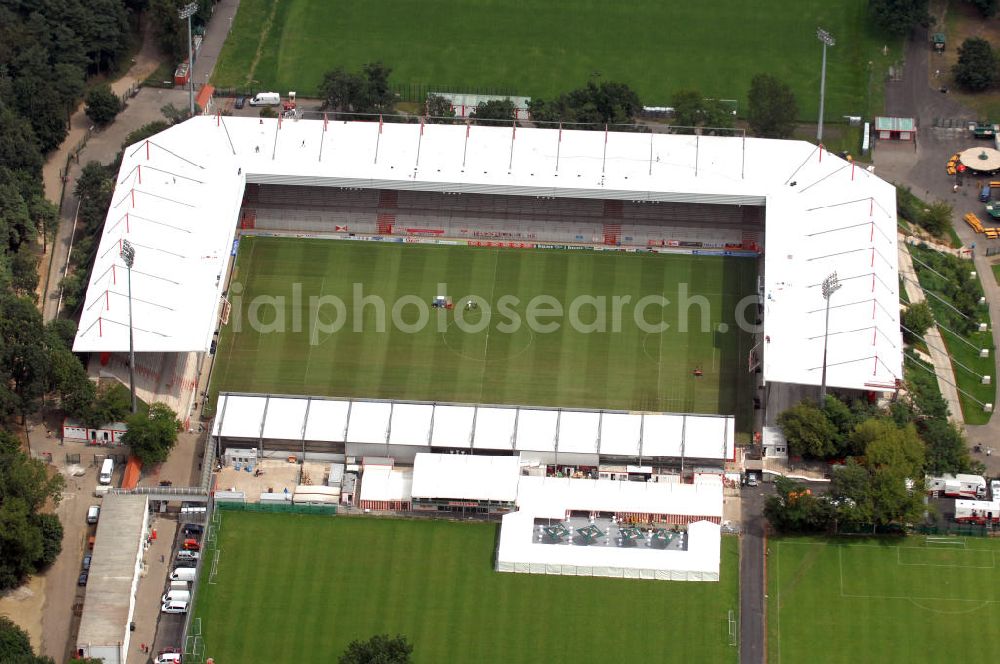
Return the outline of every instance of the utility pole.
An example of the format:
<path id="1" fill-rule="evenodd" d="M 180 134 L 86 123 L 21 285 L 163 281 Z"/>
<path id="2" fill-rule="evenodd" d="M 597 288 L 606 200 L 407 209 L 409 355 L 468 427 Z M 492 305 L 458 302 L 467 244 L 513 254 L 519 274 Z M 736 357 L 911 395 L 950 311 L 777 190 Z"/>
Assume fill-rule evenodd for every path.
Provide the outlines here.
<path id="1" fill-rule="evenodd" d="M 817 136 L 817 141 L 822 143 L 823 131 L 825 94 L 825 84 L 827 53 L 827 46 L 835 46 L 835 40 L 831 34 L 822 28 L 817 28 L 817 38 L 823 43 L 821 77 L 821 82 L 818 123 Z"/>
<path id="2" fill-rule="evenodd" d="M 131 397 L 131 411 L 134 415 L 137 411 L 137 405 L 134 372 L 135 359 L 134 358 L 134 343 L 132 313 L 131 270 L 134 263 L 135 255 L 134 247 L 126 240 L 122 240 L 121 256 L 127 268 L 128 280 L 129 335 L 129 377 Z"/>
<path id="3" fill-rule="evenodd" d="M 823 353 L 822 378 L 819 404 L 820 408 L 824 407 L 827 390 L 826 386 L 827 378 L 827 346 L 829 326 L 830 301 L 832 296 L 841 286 L 838 279 L 836 271 L 835 271 L 825 278 L 822 284 L 822 295 L 826 301 L 824 341 Z"/>
<path id="4" fill-rule="evenodd" d="M 194 96 L 193 92 L 194 80 L 194 74 L 193 47 L 191 27 L 191 17 L 198 12 L 198 5 L 195 1 L 186 5 L 179 10 L 179 16 L 180 20 L 187 19 L 188 44 L 189 58 L 188 62 L 189 66 L 188 75 L 189 101 L 189 109 L 190 117 L 194 117 Z"/>

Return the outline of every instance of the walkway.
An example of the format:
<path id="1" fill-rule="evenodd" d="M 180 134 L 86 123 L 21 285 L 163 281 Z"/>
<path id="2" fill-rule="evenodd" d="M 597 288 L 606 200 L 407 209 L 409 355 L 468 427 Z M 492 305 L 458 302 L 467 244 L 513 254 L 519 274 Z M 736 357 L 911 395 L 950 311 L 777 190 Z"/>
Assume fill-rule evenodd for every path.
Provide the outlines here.
<path id="1" fill-rule="evenodd" d="M 953 367 L 941 334 L 936 325 L 927 330 L 924 335 L 935 371 L 939 388 L 949 407 L 951 421 L 960 425 L 964 423 Z M 926 301 L 925 295 L 919 284 L 905 239 L 900 234 L 898 247 L 899 261 L 899 270 L 908 299 L 912 305 Z"/>
<path id="2" fill-rule="evenodd" d="M 69 170 L 62 203 L 60 224 L 48 253 L 40 265 L 40 289 L 46 289 L 40 300 L 44 320 L 49 321 L 59 315 L 60 286 L 69 253 L 77 205 L 74 189 L 83 166 L 90 161 L 112 162 L 127 134 L 150 122 L 164 119 L 159 108 L 169 103 L 182 108 L 187 106 L 188 98 L 186 91 L 143 88 L 137 97 L 133 98 L 112 124 L 100 132 L 94 133 Z M 216 5 L 212 21 L 208 27 L 197 61 L 195 76 L 203 83 L 213 70 L 239 5 L 239 0 L 222 0 Z M 59 206 L 62 189 L 60 171 L 66 164 L 67 157 L 85 136 L 91 125 L 81 104 L 71 117 L 71 129 L 60 148 L 51 154 L 43 167 L 43 176 L 46 198 Z M 127 74 L 110 84 L 115 94 L 122 94 L 154 72 L 162 60 L 148 26 L 144 33 L 143 45 Z"/>
<path id="3" fill-rule="evenodd" d="M 962 215 L 969 211 L 979 209 L 978 188 L 973 184 L 962 187 L 957 193 L 952 191 L 953 180 L 944 173 L 944 165 L 953 153 L 968 146 L 971 142 L 965 134 L 933 128 L 933 118 L 975 117 L 975 113 L 931 86 L 933 70 L 941 67 L 927 45 L 927 30 L 917 29 L 906 48 L 906 70 L 902 82 L 889 82 L 886 87 L 886 114 L 917 117 L 919 129 L 919 138 L 916 151 L 901 152 L 875 149 L 876 172 L 882 177 L 897 184 L 910 187 L 913 192 L 927 201 L 944 200 L 954 206 L 953 225 L 960 239 L 967 247 L 984 246 L 987 241 L 973 232 L 962 220 Z M 975 269 L 979 272 L 993 322 L 1000 321 L 1000 289 L 993 278 L 989 260 L 980 252 L 974 252 Z M 979 443 L 987 447 L 1000 440 L 1000 418 L 993 417 L 986 425 L 964 426 L 970 446 Z M 1000 455 L 973 454 L 973 458 L 987 464 L 987 474 L 1000 475 Z M 999 341 L 995 323 L 993 327 L 994 345 Z M 900 260 L 900 269 L 902 273 L 904 260 Z"/>

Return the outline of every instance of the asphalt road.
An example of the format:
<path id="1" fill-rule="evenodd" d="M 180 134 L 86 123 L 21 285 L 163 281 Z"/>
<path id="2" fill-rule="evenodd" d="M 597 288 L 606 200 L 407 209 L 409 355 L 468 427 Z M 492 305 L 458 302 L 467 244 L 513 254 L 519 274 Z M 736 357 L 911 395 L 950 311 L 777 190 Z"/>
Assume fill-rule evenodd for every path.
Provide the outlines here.
<path id="1" fill-rule="evenodd" d="M 766 661 L 766 609 L 765 566 L 765 520 L 763 516 L 764 499 L 771 491 L 771 485 L 765 484 L 758 487 L 743 487 L 742 497 L 742 530 L 740 560 L 740 664 L 761 664 Z"/>

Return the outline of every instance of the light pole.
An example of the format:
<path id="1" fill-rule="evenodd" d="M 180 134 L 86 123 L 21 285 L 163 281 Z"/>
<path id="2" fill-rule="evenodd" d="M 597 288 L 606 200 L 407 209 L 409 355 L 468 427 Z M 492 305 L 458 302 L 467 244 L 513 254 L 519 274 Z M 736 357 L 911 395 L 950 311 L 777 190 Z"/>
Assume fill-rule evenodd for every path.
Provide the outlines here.
<path id="1" fill-rule="evenodd" d="M 198 5 L 195 1 L 186 5 L 180 9 L 178 14 L 180 19 L 187 19 L 188 42 L 189 58 L 189 78 L 188 82 L 189 92 L 189 109 L 190 117 L 194 117 L 194 97 L 193 93 L 194 77 L 194 65 L 192 49 L 191 18 L 198 10 Z"/>
<path id="2" fill-rule="evenodd" d="M 823 43 L 821 78 L 821 82 L 817 139 L 818 142 L 822 142 L 823 130 L 825 91 L 826 59 L 827 59 L 827 46 L 835 46 L 835 41 L 832 35 L 822 28 L 817 28 L 817 38 Z"/>
<path id="3" fill-rule="evenodd" d="M 131 270 L 133 266 L 135 257 L 135 252 L 134 247 L 126 240 L 122 240 L 121 256 L 127 268 L 128 280 L 129 335 L 129 375 L 131 398 L 131 411 L 134 415 L 137 411 L 137 406 L 134 373 L 134 345 L 132 317 Z"/>
<path id="4" fill-rule="evenodd" d="M 832 296 L 841 286 L 838 279 L 836 270 L 823 280 L 822 287 L 822 294 L 826 302 L 824 341 L 822 372 L 822 378 L 820 396 L 820 407 L 822 408 L 825 402 L 826 394 L 827 364 L 827 347 L 829 324 L 830 301 Z"/>

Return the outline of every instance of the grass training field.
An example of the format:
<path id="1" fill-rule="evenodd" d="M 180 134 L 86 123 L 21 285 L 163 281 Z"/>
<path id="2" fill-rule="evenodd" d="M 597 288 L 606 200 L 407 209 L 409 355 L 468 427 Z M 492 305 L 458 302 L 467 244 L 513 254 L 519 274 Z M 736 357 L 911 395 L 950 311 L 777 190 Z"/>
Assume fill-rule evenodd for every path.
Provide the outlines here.
<path id="1" fill-rule="evenodd" d="M 641 660 L 657 652 L 656 661 L 699 662 L 736 662 L 736 648 L 728 645 L 728 611 L 738 609 L 738 539 L 723 537 L 720 583 L 676 582 L 506 574 L 491 569 L 497 526 L 491 524 L 240 513 L 223 513 L 219 542 L 221 551 L 214 585 L 207 571 L 216 552 L 209 551 L 195 606 L 195 618 L 200 618 L 206 656 L 218 662 L 267 662 L 326 663 L 335 661 L 350 641 L 382 633 L 405 635 L 414 646 L 415 663 L 477 663 L 546 662 L 550 664 Z"/>
<path id="2" fill-rule="evenodd" d="M 243 237 L 230 290 L 232 314 L 220 337 L 213 377 L 212 397 L 222 390 L 332 396 L 732 414 L 748 408 L 751 375 L 746 371 L 750 337 L 736 327 L 737 302 L 756 287 L 754 259 L 577 251 L 496 249 L 282 238 Z M 449 311 L 429 307 L 438 294 L 453 296 L 455 308 Z M 468 295 L 482 297 L 482 307 L 466 311 Z M 646 307 L 637 306 L 644 297 L 667 297 L 668 305 L 649 300 Z M 384 303 L 382 316 L 375 304 L 362 301 L 375 296 Z M 705 302 L 683 308 L 682 301 L 697 296 Z M 745 314 L 752 321 L 755 307 L 751 302 Z"/>
<path id="3" fill-rule="evenodd" d="M 814 32 L 819 25 L 831 32 L 838 41 L 828 52 L 826 113 L 829 120 L 840 120 L 842 115 L 865 115 L 870 93 L 873 109 L 880 108 L 882 81 L 889 66 L 899 58 L 898 42 L 875 35 L 867 11 L 868 0 L 768 0 L 761 2 L 722 0 L 708 4 L 643 0 L 609 3 L 596 0 L 451 0 L 342 2 L 325 0 L 243 0 L 214 72 L 213 84 L 315 95 L 325 72 L 340 64 L 354 71 L 369 61 L 382 60 L 393 69 L 391 83 L 429 86 L 437 91 L 473 92 L 478 88 L 503 88 L 519 95 L 548 98 L 582 85 L 591 77 L 631 84 L 646 105 L 667 106 L 678 89 L 695 89 L 710 97 L 738 100 L 742 115 L 752 75 L 764 72 L 776 75 L 793 86 L 802 120 L 814 121 L 817 113 L 821 47 Z"/>
<path id="4" fill-rule="evenodd" d="M 1000 542 L 976 538 L 927 538 L 914 536 L 903 539 L 863 540 L 780 539 L 769 542 L 768 579 L 768 628 L 769 662 L 776 664 L 799 662 L 832 663 L 880 662 L 887 664 L 934 661 L 943 658 L 953 661 L 986 661 L 995 656 L 1000 637 Z"/>

